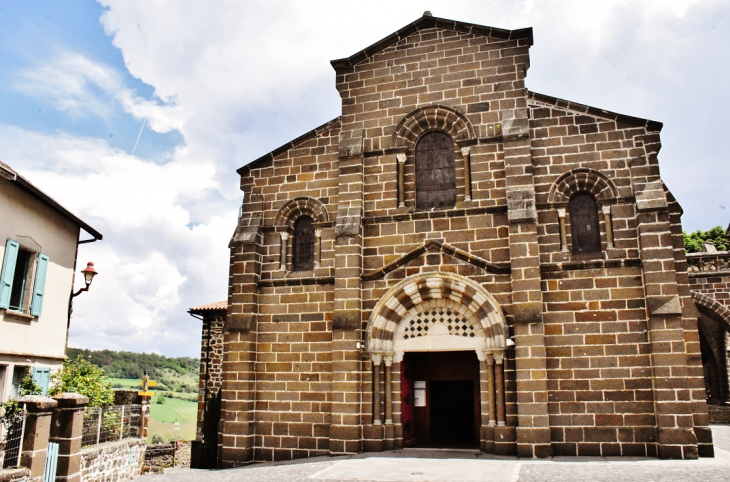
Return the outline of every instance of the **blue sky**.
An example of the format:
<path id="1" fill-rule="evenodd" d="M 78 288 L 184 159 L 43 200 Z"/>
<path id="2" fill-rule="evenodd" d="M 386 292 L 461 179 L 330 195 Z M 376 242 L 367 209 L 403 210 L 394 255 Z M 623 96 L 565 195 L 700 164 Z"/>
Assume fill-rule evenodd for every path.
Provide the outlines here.
<path id="1" fill-rule="evenodd" d="M 730 7 L 722 0 L 564 1 L 516 0 L 483 1 L 461 0 L 343 2 L 130 0 L 0 1 L 0 158 L 103 233 L 104 241 L 80 247 L 79 263 L 93 259 L 100 273 L 90 293 L 76 299 L 70 334 L 70 346 L 161 352 L 167 355 L 197 356 L 200 324 L 186 313 L 188 306 L 226 298 L 228 246 L 241 200 L 236 168 L 340 114 L 330 61 L 356 52 L 430 11 L 437 16 L 509 29 L 533 26 L 535 38 L 526 85 L 534 91 L 664 123 L 660 160 L 663 178 L 683 206 L 686 231 L 729 224 L 730 198 L 724 144 L 728 135 L 725 117 L 730 102 L 723 93 L 730 71 Z M 81 195 L 81 187 L 91 187 L 91 195 Z"/>

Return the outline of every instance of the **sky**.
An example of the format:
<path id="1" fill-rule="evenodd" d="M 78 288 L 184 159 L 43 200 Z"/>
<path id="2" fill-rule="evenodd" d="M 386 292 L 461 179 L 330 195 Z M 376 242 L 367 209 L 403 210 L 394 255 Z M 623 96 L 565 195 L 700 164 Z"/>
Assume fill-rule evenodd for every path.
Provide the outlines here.
<path id="1" fill-rule="evenodd" d="M 723 150 L 729 134 L 724 118 L 730 107 L 725 81 L 730 77 L 730 2 L 719 0 L 640 0 L 370 1 L 108 0 L 0 0 L 0 159 L 103 234 L 103 241 L 80 245 L 78 268 L 93 260 L 98 272 L 90 291 L 75 299 L 68 346 L 158 353 L 170 356 L 199 356 L 201 322 L 186 313 L 190 306 L 227 299 L 228 247 L 242 199 L 236 169 L 341 113 L 330 60 L 349 56 L 410 23 L 429 10 L 434 16 L 508 29 L 533 27 L 534 41 L 526 83 L 529 90 L 663 123 L 660 163 L 662 177 L 684 209 L 684 230 L 707 229 L 730 222 L 729 172 Z"/>

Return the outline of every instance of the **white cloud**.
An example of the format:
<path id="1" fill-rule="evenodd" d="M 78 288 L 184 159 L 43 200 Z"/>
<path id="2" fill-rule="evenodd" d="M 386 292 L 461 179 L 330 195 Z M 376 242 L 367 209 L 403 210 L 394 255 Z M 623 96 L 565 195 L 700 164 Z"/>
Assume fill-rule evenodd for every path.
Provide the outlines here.
<path id="1" fill-rule="evenodd" d="M 180 107 L 172 103 L 165 105 L 141 98 L 124 85 L 121 75 L 109 66 L 93 61 L 79 53 L 64 50 L 57 48 L 40 62 L 15 74 L 13 86 L 15 90 L 45 102 L 53 107 L 74 117 L 95 116 L 109 121 L 117 106 L 121 106 L 125 111 L 138 119 L 147 119 L 150 129 L 162 133 L 181 128 Z"/>
<path id="2" fill-rule="evenodd" d="M 194 197 L 193 204 L 206 203 L 209 196 L 215 198 L 214 168 L 209 163 L 183 164 L 170 159 L 160 163 L 147 162 L 107 146 L 103 141 L 66 135 L 43 135 L 0 124 L 0 145 L 4 146 L 4 159 L 29 180 L 103 234 L 104 240 L 80 246 L 79 269 L 89 260 L 94 261 L 98 273 L 90 292 L 75 299 L 70 340 L 71 346 L 126 349 L 134 351 L 160 348 L 160 340 L 171 343 L 162 351 L 166 353 L 194 355 L 199 345 L 198 322 L 187 315 L 189 306 L 226 297 L 228 252 L 226 245 L 235 225 L 236 203 L 218 205 L 218 211 L 192 227 L 187 198 Z M 83 282 L 77 275 L 77 290 Z"/>

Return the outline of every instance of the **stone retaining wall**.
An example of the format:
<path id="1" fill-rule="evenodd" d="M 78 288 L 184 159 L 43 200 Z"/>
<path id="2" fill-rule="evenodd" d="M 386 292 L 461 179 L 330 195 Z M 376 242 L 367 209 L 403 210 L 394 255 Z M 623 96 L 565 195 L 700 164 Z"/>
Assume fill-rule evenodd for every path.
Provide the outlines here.
<path id="1" fill-rule="evenodd" d="M 99 481 L 110 482 L 119 482 L 134 479 L 140 475 L 145 456 L 146 444 L 145 439 L 126 439 L 121 441 L 102 444 L 97 447 L 93 447 L 82 450 L 81 457 L 81 482 L 95 482 Z"/>
<path id="2" fill-rule="evenodd" d="M 30 470 L 26 468 L 10 469 L 0 469 L 0 482 L 30 482 Z"/>

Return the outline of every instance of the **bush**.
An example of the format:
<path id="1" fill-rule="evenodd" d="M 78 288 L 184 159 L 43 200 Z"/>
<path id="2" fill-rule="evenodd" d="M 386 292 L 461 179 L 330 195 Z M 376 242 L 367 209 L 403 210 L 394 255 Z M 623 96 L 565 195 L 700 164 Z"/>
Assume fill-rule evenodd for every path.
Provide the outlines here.
<path id="1" fill-rule="evenodd" d="M 76 360 L 67 359 L 64 363 L 63 368 L 59 371 L 51 375 L 51 387 L 49 391 L 50 395 L 66 392 L 76 392 L 89 398 L 89 406 L 94 407 L 104 407 L 112 404 L 114 400 L 114 391 L 108 379 L 100 368 L 79 356 Z"/>
<path id="2" fill-rule="evenodd" d="M 686 252 L 702 252 L 702 247 L 704 241 L 712 241 L 718 251 L 726 251 L 730 246 L 728 239 L 722 227 L 718 226 L 708 231 L 703 232 L 699 230 L 691 233 L 683 232 Z"/>
<path id="3" fill-rule="evenodd" d="M 151 442 L 153 444 L 162 444 L 164 443 L 164 439 L 163 435 L 159 433 L 155 433 L 152 437 Z"/>

